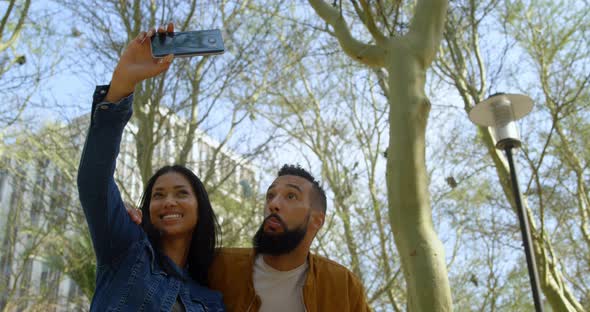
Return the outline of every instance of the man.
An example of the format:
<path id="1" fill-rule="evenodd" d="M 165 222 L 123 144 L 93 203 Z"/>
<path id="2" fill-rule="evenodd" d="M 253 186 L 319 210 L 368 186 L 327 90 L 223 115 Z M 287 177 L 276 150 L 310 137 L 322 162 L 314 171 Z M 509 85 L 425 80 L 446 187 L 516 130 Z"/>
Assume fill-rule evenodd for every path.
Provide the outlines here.
<path id="1" fill-rule="evenodd" d="M 326 209 L 326 193 L 310 173 L 298 166 L 284 165 L 280 170 L 277 177 L 267 190 L 264 211 L 265 218 L 253 239 L 254 248 L 221 248 L 210 270 L 210 287 L 223 292 L 224 302 L 228 311 L 279 311 L 283 312 L 296 311 L 370 311 L 365 296 L 362 284 L 349 270 L 335 262 L 309 252 L 310 247 L 317 233 L 324 224 Z M 133 210 L 129 210 L 130 215 L 138 223 L 142 218 Z"/>
<path id="2" fill-rule="evenodd" d="M 369 311 L 363 288 L 359 280 L 346 268 L 323 257 L 311 254 L 309 250 L 315 236 L 324 224 L 326 209 L 326 197 L 323 189 L 311 175 L 299 166 L 284 165 L 280 170 L 277 177 L 267 190 L 264 211 L 265 218 L 253 239 L 254 248 L 225 248 L 221 249 L 210 271 L 210 287 L 223 293 L 225 306 L 230 311 L 357 311 Z"/>

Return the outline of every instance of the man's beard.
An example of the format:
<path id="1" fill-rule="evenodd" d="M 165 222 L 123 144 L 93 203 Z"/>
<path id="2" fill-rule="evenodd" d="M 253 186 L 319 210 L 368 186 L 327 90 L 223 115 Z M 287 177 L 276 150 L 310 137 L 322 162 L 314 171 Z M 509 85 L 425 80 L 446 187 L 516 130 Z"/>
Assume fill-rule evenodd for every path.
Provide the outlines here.
<path id="1" fill-rule="evenodd" d="M 289 229 L 279 216 L 275 214 L 271 214 L 265 218 L 260 227 L 253 238 L 253 244 L 256 254 L 265 254 L 275 256 L 287 254 L 297 248 L 303 239 L 307 231 L 307 226 L 310 215 L 308 214 L 302 224 L 293 229 Z M 284 230 L 282 233 L 275 233 L 269 234 L 264 231 L 264 226 L 267 220 L 272 217 L 276 218 L 277 221 L 280 222 Z"/>

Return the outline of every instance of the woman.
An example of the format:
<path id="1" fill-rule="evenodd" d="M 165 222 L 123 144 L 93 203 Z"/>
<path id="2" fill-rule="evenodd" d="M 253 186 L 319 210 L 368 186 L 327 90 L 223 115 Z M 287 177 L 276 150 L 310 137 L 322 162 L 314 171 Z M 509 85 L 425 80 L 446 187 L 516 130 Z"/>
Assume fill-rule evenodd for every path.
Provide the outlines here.
<path id="1" fill-rule="evenodd" d="M 214 256 L 218 226 L 206 192 L 201 181 L 189 170 L 181 166 L 167 166 L 157 171 L 147 184 L 141 203 L 143 229 L 134 223 L 128 215 L 113 176 L 123 130 L 132 114 L 132 92 L 136 84 L 166 70 L 172 60 L 171 55 L 160 61 L 152 58 L 149 39 L 155 32 L 142 33 L 131 42 L 122 56 L 114 72 L 110 86 L 97 87 L 93 102 L 90 127 L 80 163 L 78 175 L 78 187 L 80 199 L 87 219 L 97 259 L 97 272 L 96 289 L 91 306 L 91 311 L 224 311 L 221 295 L 217 292 L 207 289 L 207 272 Z M 168 25 L 167 31 L 173 31 L 173 25 Z"/>

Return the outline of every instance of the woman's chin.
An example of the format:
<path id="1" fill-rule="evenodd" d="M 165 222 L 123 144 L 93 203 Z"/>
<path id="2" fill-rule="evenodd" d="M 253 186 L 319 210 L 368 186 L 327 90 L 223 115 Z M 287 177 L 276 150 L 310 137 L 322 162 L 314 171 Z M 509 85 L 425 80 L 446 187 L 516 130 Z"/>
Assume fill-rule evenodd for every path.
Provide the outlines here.
<path id="1" fill-rule="evenodd" d="M 181 237 L 189 236 L 192 235 L 192 231 L 174 226 L 163 226 L 165 227 L 161 227 L 158 229 L 162 236 L 166 238 Z"/>

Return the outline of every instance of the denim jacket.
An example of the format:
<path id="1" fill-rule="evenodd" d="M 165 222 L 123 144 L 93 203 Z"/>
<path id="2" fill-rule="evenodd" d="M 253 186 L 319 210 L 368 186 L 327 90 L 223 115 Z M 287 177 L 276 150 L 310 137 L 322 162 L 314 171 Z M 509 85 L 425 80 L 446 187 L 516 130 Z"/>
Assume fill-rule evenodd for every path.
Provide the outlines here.
<path id="1" fill-rule="evenodd" d="M 102 102 L 110 86 L 98 86 L 95 91 L 93 100 L 90 127 L 82 154 L 77 178 L 79 195 L 89 228 L 97 260 L 97 270 L 96 289 L 91 306 L 91 311 L 171 311 L 173 305 L 177 300 L 181 301 L 187 311 L 224 311 L 222 297 L 220 293 L 201 286 L 191 279 L 187 271 L 179 268 L 167 257 L 162 257 L 177 272 L 176 276 L 166 273 L 158 260 L 157 251 L 151 244 L 142 228 L 131 221 L 114 180 L 115 167 L 123 130 L 132 115 L 132 96 L 123 99 L 117 104 Z"/>

